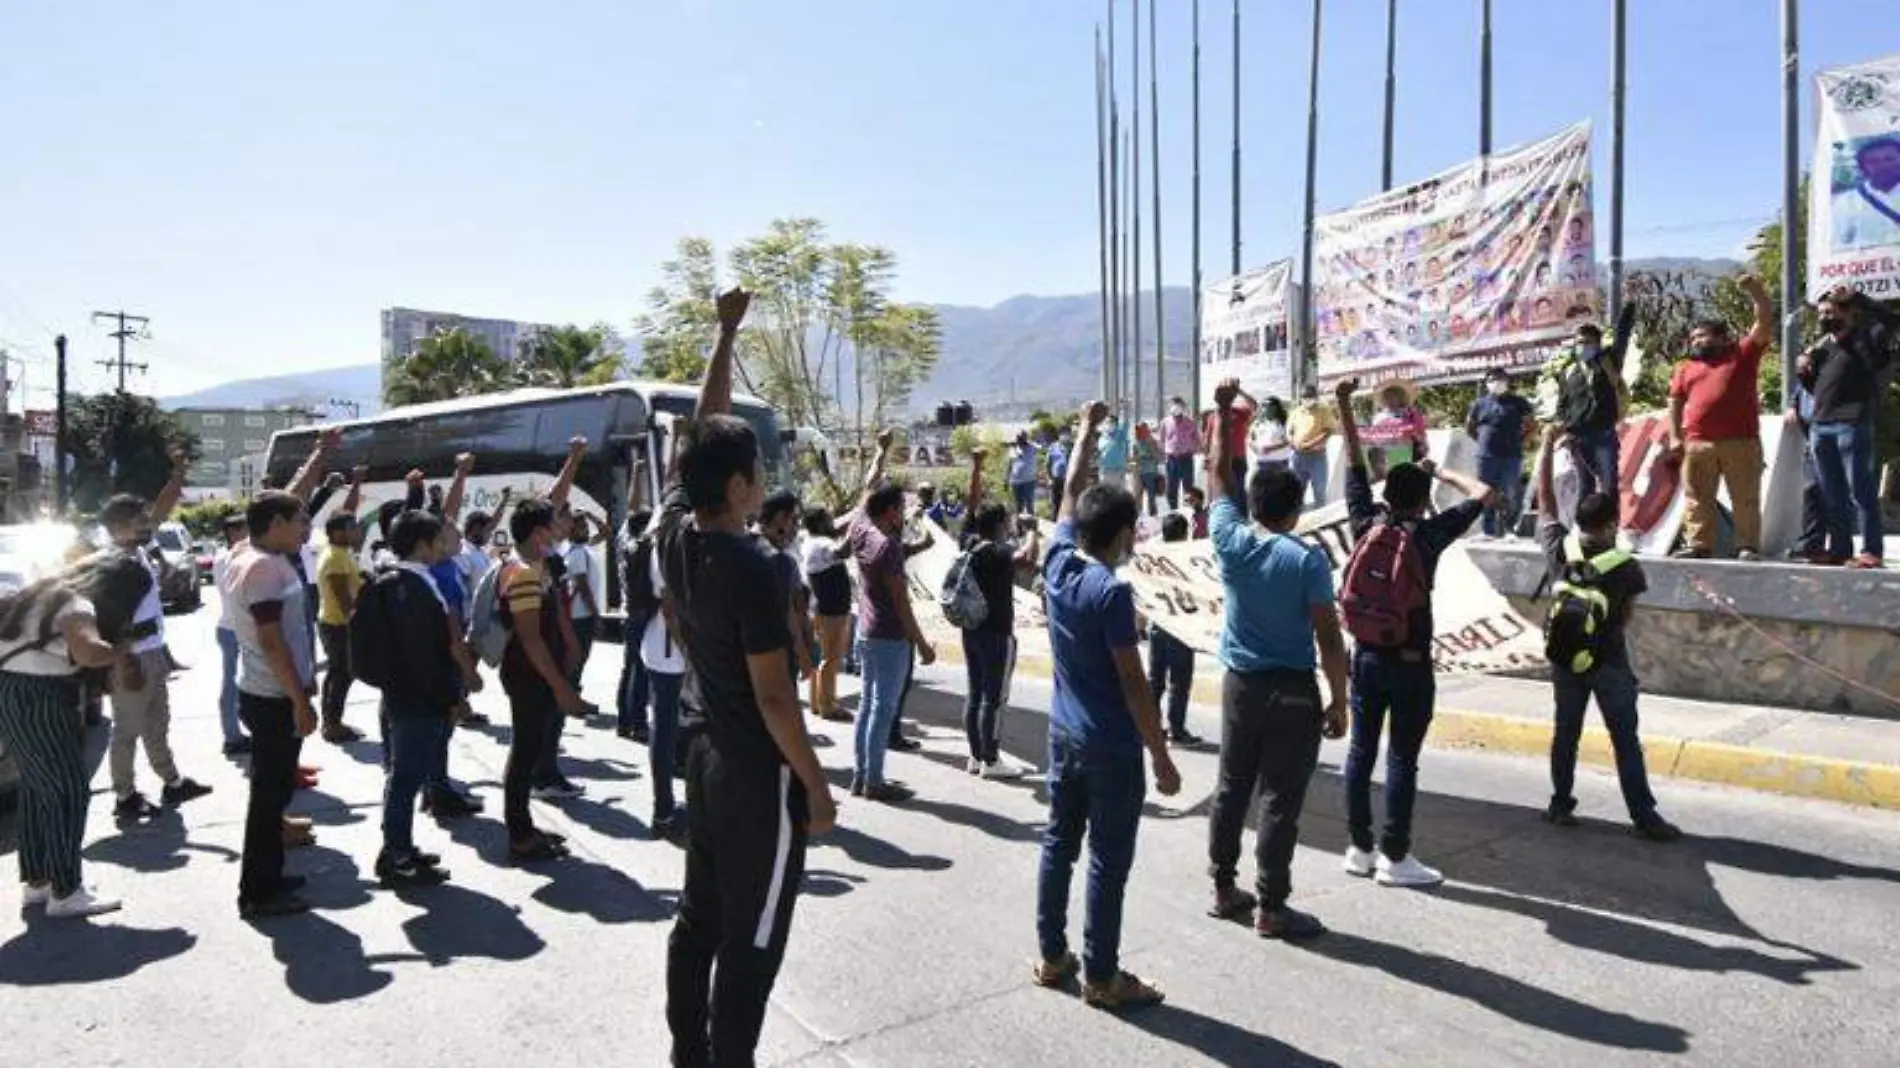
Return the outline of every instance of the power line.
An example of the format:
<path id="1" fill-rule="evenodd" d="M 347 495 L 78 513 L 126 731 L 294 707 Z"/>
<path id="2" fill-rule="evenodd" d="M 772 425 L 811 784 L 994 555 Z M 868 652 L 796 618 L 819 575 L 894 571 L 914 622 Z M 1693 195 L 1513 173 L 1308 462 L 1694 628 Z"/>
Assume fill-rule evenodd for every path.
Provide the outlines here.
<path id="1" fill-rule="evenodd" d="M 127 313 L 123 310 L 111 311 L 94 311 L 91 316 L 95 322 L 101 319 L 116 320 L 118 328 L 107 335 L 118 340 L 118 353 L 116 359 L 97 361 L 100 365 L 109 369 L 117 367 L 117 389 L 124 393 L 126 386 L 126 374 L 128 369 L 135 369 L 142 373 L 149 371 L 149 365 L 144 363 L 128 363 L 125 344 L 130 338 L 148 336 L 150 318 Z M 138 331 L 131 328 L 133 323 L 139 324 Z"/>

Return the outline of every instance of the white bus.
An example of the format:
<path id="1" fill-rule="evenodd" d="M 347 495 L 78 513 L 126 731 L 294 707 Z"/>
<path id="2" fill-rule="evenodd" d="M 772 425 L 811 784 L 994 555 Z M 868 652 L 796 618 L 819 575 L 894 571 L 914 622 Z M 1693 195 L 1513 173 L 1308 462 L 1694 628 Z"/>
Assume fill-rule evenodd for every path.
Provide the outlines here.
<path id="1" fill-rule="evenodd" d="M 612 533 L 626 519 L 631 494 L 642 493 L 641 506 L 652 507 L 660 498 L 673 423 L 690 416 L 698 396 L 698 385 L 632 381 L 568 390 L 533 388 L 399 408 L 372 417 L 280 431 L 273 435 L 265 467 L 265 479 L 272 486 L 286 486 L 310 454 L 319 434 L 332 427 L 342 430 L 341 448 L 331 461 L 331 470 L 346 474 L 359 464 L 369 468 L 358 514 L 371 518 L 383 501 L 405 499 L 405 475 L 415 468 L 446 491 L 458 453 L 476 455 L 461 514 L 495 511 L 505 488 L 516 501 L 548 491 L 564 461 L 571 438 L 584 435 L 589 444 L 569 497 L 573 507 Z M 774 410 L 756 397 L 734 395 L 732 413 L 752 424 L 758 436 L 768 486 L 788 485 L 791 476 L 786 445 Z M 603 552 L 604 603 L 618 606 L 619 595 L 612 552 Z M 319 540 L 326 516 L 344 501 L 340 492 L 327 500 L 313 519 Z M 506 541 L 505 518 L 497 537 Z"/>

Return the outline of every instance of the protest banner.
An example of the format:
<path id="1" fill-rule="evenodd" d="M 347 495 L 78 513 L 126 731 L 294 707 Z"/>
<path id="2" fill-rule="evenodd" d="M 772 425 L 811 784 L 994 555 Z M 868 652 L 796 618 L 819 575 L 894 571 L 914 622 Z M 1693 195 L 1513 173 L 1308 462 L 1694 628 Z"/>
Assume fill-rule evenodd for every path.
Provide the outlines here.
<path id="1" fill-rule="evenodd" d="M 1403 377 L 1422 384 L 1473 377 L 1492 367 L 1535 367 L 1580 322 L 1600 319 L 1601 297 L 1596 276 L 1591 208 L 1590 129 L 1586 121 L 1542 141 L 1476 160 L 1316 220 L 1315 345 L 1322 382 L 1357 376 L 1368 384 Z"/>
<path id="2" fill-rule="evenodd" d="M 1816 74 L 1817 126 L 1809 195 L 1807 294 L 1813 300 L 1842 283 L 1882 301 L 1900 296 L 1900 55 Z"/>
<path id="3" fill-rule="evenodd" d="M 1255 398 L 1292 398 L 1291 314 L 1295 301 L 1291 260 L 1283 260 L 1204 287 L 1201 302 L 1202 345 L 1199 357 L 1202 364 L 1200 410 L 1212 409 L 1214 388 L 1223 380 L 1236 377 Z"/>

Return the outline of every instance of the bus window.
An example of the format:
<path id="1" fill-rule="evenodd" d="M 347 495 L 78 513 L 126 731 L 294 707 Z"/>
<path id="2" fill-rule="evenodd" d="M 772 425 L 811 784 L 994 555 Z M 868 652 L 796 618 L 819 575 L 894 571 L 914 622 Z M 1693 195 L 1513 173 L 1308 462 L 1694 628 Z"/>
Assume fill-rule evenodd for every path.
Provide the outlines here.
<path id="1" fill-rule="evenodd" d="M 569 441 L 578 436 L 588 440 L 591 452 L 602 449 L 611 430 L 610 424 L 614 408 L 614 399 L 607 396 L 592 395 L 552 401 L 538 406 L 539 416 L 535 434 L 536 448 L 541 455 L 560 455 L 565 453 Z"/>

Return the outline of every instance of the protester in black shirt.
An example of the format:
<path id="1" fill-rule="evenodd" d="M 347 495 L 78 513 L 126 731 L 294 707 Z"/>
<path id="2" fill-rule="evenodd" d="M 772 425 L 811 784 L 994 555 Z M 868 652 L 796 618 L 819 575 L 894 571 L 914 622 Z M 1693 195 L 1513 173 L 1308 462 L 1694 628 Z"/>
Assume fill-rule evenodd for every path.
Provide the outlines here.
<path id="1" fill-rule="evenodd" d="M 1352 730 L 1344 771 L 1350 839 L 1344 865 L 1349 874 L 1377 877 L 1381 885 L 1416 886 L 1437 884 L 1443 877 L 1411 854 L 1411 828 L 1418 760 L 1434 711 L 1433 639 L 1430 588 L 1441 555 L 1481 517 L 1492 499 L 1493 488 L 1460 473 L 1435 467 L 1429 462 L 1395 464 L 1387 473 L 1383 491 L 1385 509 L 1375 506 L 1351 404 L 1356 382 L 1348 380 L 1337 387 L 1338 413 L 1347 456 L 1346 500 L 1355 543 L 1367 537 L 1380 525 L 1405 528 L 1425 573 L 1425 597 L 1411 615 L 1403 646 L 1383 648 L 1357 643 L 1350 663 Z M 1377 858 L 1373 854 L 1371 777 L 1388 711 L 1392 719 L 1385 780 L 1386 823 Z M 1444 512 L 1429 515 L 1434 477 L 1463 493 L 1467 499 Z M 1352 597 L 1354 569 L 1350 567 L 1342 597 Z"/>
<path id="2" fill-rule="evenodd" d="M 1641 565 L 1631 554 L 1618 554 L 1598 566 L 1594 586 L 1608 600 L 1601 658 L 1588 672 L 1576 673 L 1554 664 L 1555 727 L 1550 757 L 1553 794 L 1543 819 L 1561 827 L 1576 827 L 1573 785 L 1582 725 L 1593 695 L 1610 736 L 1621 790 L 1637 834 L 1661 843 L 1679 838 L 1681 832 L 1658 814 L 1656 800 L 1649 788 L 1643 751 L 1638 733 L 1638 683 L 1629 661 L 1624 633 L 1636 602 L 1648 588 Z M 1574 533 L 1559 523 L 1551 471 L 1552 458 L 1561 430 L 1546 429 L 1535 474 L 1537 510 L 1543 519 L 1537 532 L 1553 581 L 1561 580 L 1573 563 L 1600 559 L 1615 552 L 1619 510 L 1613 493 L 1588 492 L 1578 501 Z"/>
<path id="3" fill-rule="evenodd" d="M 1799 360 L 1797 371 L 1813 396 L 1810 442 L 1828 512 L 1828 543 L 1825 561 L 1863 569 L 1880 568 L 1884 557 L 1883 524 L 1878 497 L 1878 466 L 1875 419 L 1881 392 L 1895 358 L 1897 316 L 1875 301 L 1844 286 L 1831 291 L 1819 304 L 1820 325 L 1827 338 Z M 1858 526 L 1862 553 L 1852 555 L 1854 527 Z"/>
<path id="4" fill-rule="evenodd" d="M 986 456 L 984 449 L 973 450 L 969 487 L 966 496 L 968 515 L 963 544 L 987 608 L 981 625 L 961 632 L 967 676 L 967 694 L 964 721 L 970 749 L 967 771 L 988 779 L 1013 779 L 1022 776 L 1022 769 L 1000 760 L 1000 710 L 1007 699 L 1008 683 L 1015 662 L 1014 615 L 1014 575 L 1017 568 L 1032 565 L 1036 557 L 1035 534 L 1021 548 L 1009 540 L 1011 514 L 1004 502 L 984 502 L 981 475 Z"/>
<path id="5" fill-rule="evenodd" d="M 760 510 L 765 487 L 759 444 L 749 423 L 729 415 L 734 342 L 750 296 L 738 289 L 719 296 L 720 335 L 675 466 L 678 482 L 666 501 L 656 541 L 664 580 L 706 723 L 688 761 L 686 874 L 669 943 L 667 1012 L 675 1065 L 750 1065 L 782 957 L 804 867 L 807 836 L 828 830 L 836 819 L 835 805 L 800 718 L 791 672 L 787 604 L 767 547 L 746 530 L 747 515 Z"/>

